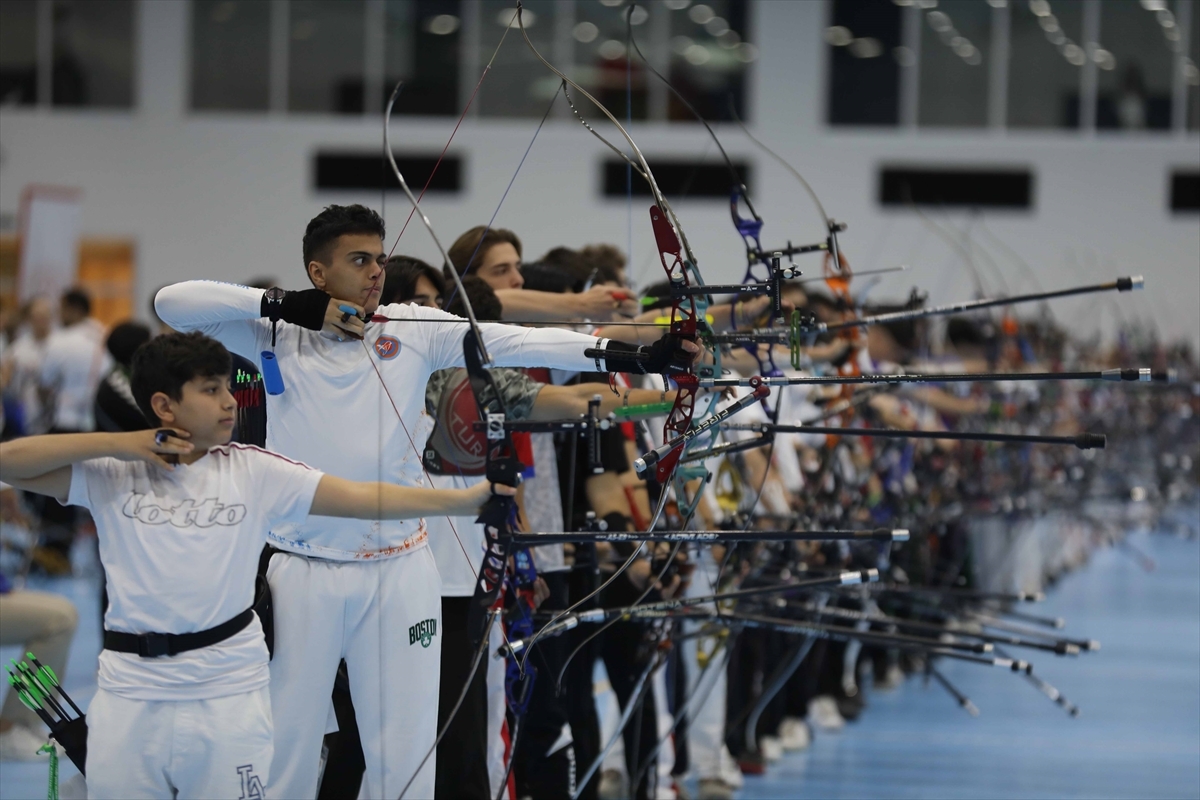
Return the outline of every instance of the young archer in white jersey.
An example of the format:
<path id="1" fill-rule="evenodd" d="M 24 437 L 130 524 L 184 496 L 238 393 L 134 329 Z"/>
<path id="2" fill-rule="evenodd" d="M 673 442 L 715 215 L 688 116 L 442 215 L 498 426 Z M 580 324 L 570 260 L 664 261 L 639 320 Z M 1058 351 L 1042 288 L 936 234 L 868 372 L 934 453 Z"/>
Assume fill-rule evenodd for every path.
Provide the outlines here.
<path id="1" fill-rule="evenodd" d="M 160 290 L 155 305 L 162 320 L 177 330 L 201 330 L 243 356 L 257 360 L 272 350 L 285 391 L 268 397 L 268 448 L 346 478 L 427 486 L 420 459 L 432 422 L 424 407 L 424 387 L 433 370 L 464 365 L 463 338 L 469 328 L 459 317 L 409 305 L 378 306 L 385 260 L 383 221 L 363 206 L 331 206 L 311 221 L 304 237 L 304 265 L 314 289 L 285 293 L 196 280 Z M 441 641 L 408 633 L 437 627 L 440 620 L 440 584 L 422 522 L 354 521 L 315 516 L 302 523 L 288 521 L 271 528 L 270 543 L 284 552 L 273 557 L 267 575 L 275 598 L 275 651 L 271 666 L 271 699 L 278 730 L 271 794 L 283 798 L 312 798 L 317 792 L 321 743 L 329 714 L 329 694 L 340 659 L 346 659 L 366 763 L 365 790 L 368 796 L 396 798 L 433 744 L 436 732 Z M 483 324 L 481 328 L 487 352 L 497 366 L 528 366 L 578 370 L 662 371 L 681 355 L 686 361 L 699 347 L 666 339 L 649 348 L 649 361 L 630 358 L 631 345 L 565 331 Z M 410 798 L 433 796 L 432 758 L 409 788 Z M 587 348 L 604 349 L 606 358 L 585 357 Z M 378 311 L 390 321 L 363 323 Z M 473 562 L 482 554 L 464 553 Z"/>
<path id="2" fill-rule="evenodd" d="M 90 509 L 96 521 L 109 598 L 96 695 L 89 708 L 87 776 L 90 797 L 262 798 L 274 751 L 268 691 L 268 656 L 261 623 L 251 608 L 258 555 L 270 526 L 303 522 L 309 514 L 393 519 L 433 514 L 466 514 L 482 505 L 491 490 L 511 494 L 510 487 L 436 490 L 346 481 L 257 447 L 229 444 L 238 406 L 229 389 L 230 355 L 220 343 L 195 333 L 165 335 L 143 346 L 134 357 L 131 387 L 141 410 L 164 428 L 130 433 L 66 434 L 28 437 L 0 444 L 0 481 Z"/>

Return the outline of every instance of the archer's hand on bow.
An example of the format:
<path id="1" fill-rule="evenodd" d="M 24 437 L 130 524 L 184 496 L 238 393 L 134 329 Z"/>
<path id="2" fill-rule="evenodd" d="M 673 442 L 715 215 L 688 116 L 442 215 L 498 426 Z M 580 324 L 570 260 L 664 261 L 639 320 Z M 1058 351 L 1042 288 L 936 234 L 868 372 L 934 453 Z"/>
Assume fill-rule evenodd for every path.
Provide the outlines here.
<path id="1" fill-rule="evenodd" d="M 625 372 L 637 374 L 656 374 L 669 375 L 688 372 L 701 361 L 705 353 L 704 348 L 691 339 L 675 333 L 667 333 L 650 346 L 636 346 L 610 339 L 603 352 L 608 372 Z"/>
<path id="2" fill-rule="evenodd" d="M 648 355 L 645 364 L 646 373 L 669 374 L 689 371 L 703 360 L 706 350 L 694 341 L 674 333 L 666 333 L 655 343 L 644 349 Z"/>

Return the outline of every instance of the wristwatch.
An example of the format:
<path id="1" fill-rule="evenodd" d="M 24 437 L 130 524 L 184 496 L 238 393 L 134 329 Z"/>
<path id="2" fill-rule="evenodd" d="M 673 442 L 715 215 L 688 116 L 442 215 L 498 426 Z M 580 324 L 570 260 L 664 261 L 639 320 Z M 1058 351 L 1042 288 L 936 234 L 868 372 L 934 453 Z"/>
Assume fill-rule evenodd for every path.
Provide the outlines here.
<path id="1" fill-rule="evenodd" d="M 272 287 L 264 293 L 262 304 L 262 316 L 268 317 L 272 322 L 276 322 L 280 320 L 282 315 L 283 302 L 286 294 L 285 290 L 279 287 Z"/>

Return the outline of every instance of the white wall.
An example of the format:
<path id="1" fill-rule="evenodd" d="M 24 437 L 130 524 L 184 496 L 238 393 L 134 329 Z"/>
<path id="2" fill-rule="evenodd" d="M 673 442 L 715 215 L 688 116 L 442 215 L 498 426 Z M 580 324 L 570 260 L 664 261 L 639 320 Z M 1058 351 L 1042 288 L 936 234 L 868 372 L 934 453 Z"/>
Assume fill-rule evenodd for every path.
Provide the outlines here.
<path id="1" fill-rule="evenodd" d="M 875 202 L 877 166 L 883 162 L 1028 165 L 1036 175 L 1036 207 L 1029 213 L 995 212 L 985 218 L 986 227 L 1033 267 L 1041 286 L 1051 288 L 1144 273 L 1147 289 L 1140 297 L 1120 296 L 1120 314 L 1154 320 L 1165 336 L 1187 336 L 1200 350 L 1200 216 L 1172 216 L 1167 208 L 1168 174 L 1173 167 L 1200 165 L 1200 138 L 1081 136 L 1071 133 L 922 133 L 851 131 L 824 126 L 824 5 L 816 2 L 757 2 L 750 35 L 762 52 L 751 77 L 754 130 L 805 174 L 831 215 L 850 224 L 842 245 L 857 269 L 909 262 L 911 272 L 886 278 L 872 297 L 900 297 L 917 284 L 937 303 L 969 296 L 975 285 L 960 256 L 911 212 L 884 210 Z M 0 213 L 15 213 L 23 185 L 33 182 L 80 186 L 85 192 L 83 228 L 86 235 L 133 237 L 138 245 L 139 309 L 158 285 L 191 277 L 243 280 L 258 274 L 277 275 L 290 287 L 303 286 L 300 241 L 307 220 L 327 203 L 357 201 L 379 206 L 379 194 L 315 194 L 310 187 L 311 157 L 319 147 L 379 148 L 379 121 L 295 116 L 185 115 L 188 8 L 181 0 L 143 0 L 139 25 L 138 109 L 132 113 L 0 109 Z M 571 120 L 547 122 L 495 222 L 520 233 L 532 258 L 554 245 L 607 241 L 626 245 L 628 207 L 599 197 L 604 147 Z M 538 122 L 467 120 L 451 150 L 466 157 L 466 191 L 452 199 L 431 199 L 426 210 L 446 246 L 466 227 L 488 222 Z M 820 239 L 819 218 L 799 185 L 733 128 L 720 128 L 727 151 L 755 165 L 755 202 L 765 221 L 764 246 Z M 707 281 L 741 279 L 742 246 L 729 221 L 726 202 L 684 199 L 676 205 Z M 648 156 L 716 154 L 699 126 L 687 124 L 636 125 L 630 133 Z M 453 127 L 453 120 L 395 118 L 392 137 L 397 148 L 438 151 Z M 1084 331 L 1113 329 L 1113 301 L 1094 297 L 1055 305 L 1060 318 Z M 633 208 L 633 274 L 644 283 L 660 278 L 644 201 Z M 1034 282 L 984 236 L 973 236 L 997 261 L 1010 291 L 1031 291 Z M 435 248 L 414 220 L 398 249 L 436 262 Z M 386 199 L 390 237 L 398 233 L 408 211 L 397 192 Z M 961 231 L 970 224 L 968 214 L 933 215 L 939 225 Z M 993 268 L 981 255 L 976 263 L 987 285 L 996 287 Z M 801 265 L 820 270 L 815 257 Z M 511 36 L 505 47 L 523 45 Z"/>

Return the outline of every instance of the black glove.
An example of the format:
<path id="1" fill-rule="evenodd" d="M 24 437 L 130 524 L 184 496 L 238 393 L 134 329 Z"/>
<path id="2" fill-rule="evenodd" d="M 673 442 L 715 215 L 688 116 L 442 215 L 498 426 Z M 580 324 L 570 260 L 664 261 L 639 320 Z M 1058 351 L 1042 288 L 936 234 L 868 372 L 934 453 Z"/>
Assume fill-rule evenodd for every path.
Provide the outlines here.
<path id="1" fill-rule="evenodd" d="M 325 323 L 325 315 L 332 296 L 322 290 L 314 288 L 306 290 L 282 292 L 276 288 L 265 292 L 262 300 L 260 314 L 274 321 L 280 320 L 312 330 L 322 330 Z"/>
<path id="2" fill-rule="evenodd" d="M 686 371 L 693 356 L 680 346 L 685 337 L 671 333 L 666 333 L 652 345 L 639 347 L 610 339 L 605 348 L 605 366 L 609 372 L 625 372 L 641 374 L 668 374 Z"/>

